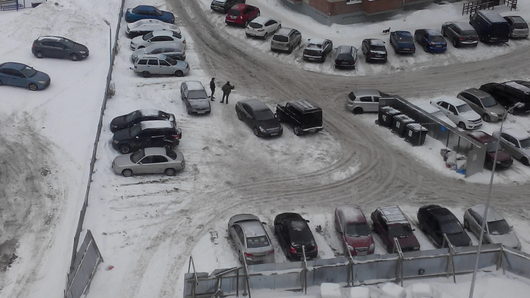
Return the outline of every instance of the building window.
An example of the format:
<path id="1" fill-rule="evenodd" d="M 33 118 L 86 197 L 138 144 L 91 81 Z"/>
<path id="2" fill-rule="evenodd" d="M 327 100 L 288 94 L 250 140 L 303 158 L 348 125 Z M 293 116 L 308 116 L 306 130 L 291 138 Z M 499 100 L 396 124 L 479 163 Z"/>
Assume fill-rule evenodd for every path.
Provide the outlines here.
<path id="1" fill-rule="evenodd" d="M 362 0 L 346 0 L 346 4 L 348 5 L 349 4 L 358 4 L 362 3 Z"/>

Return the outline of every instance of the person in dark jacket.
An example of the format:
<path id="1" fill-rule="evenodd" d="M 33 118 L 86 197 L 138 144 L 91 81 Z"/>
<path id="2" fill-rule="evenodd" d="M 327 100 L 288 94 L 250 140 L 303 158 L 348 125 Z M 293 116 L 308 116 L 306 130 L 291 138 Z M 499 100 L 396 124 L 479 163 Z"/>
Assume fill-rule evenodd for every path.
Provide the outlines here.
<path id="1" fill-rule="evenodd" d="M 215 78 L 212 78 L 210 82 L 211 96 L 210 95 L 211 101 L 214 101 L 214 94 L 216 85 L 215 84 Z"/>
<path id="2" fill-rule="evenodd" d="M 229 81 L 227 81 L 222 87 L 223 96 L 221 102 L 223 104 L 226 97 L 226 104 L 228 104 L 228 98 L 230 93 L 233 88 L 234 90 L 234 85 L 231 85 Z"/>

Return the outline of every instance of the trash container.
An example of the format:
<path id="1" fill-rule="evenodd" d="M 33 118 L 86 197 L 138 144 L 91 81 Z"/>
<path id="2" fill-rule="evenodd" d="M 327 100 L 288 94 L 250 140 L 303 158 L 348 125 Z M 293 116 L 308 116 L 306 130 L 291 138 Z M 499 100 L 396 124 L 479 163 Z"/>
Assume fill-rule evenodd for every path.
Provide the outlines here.
<path id="1" fill-rule="evenodd" d="M 402 114 L 401 115 L 397 115 L 393 117 L 393 125 L 391 128 L 393 132 L 399 135 L 399 137 L 403 137 L 405 136 L 406 126 L 408 124 L 414 123 L 416 121 L 406 115 Z"/>
<path id="2" fill-rule="evenodd" d="M 392 123 L 392 118 L 394 115 L 401 114 L 401 112 L 389 106 L 384 106 L 386 107 L 382 107 L 379 109 L 378 120 L 378 124 L 385 127 L 391 127 Z"/>
<path id="3" fill-rule="evenodd" d="M 426 136 L 428 132 L 428 129 L 417 123 L 411 123 L 406 125 L 405 138 L 408 142 L 409 142 L 414 146 L 420 146 L 424 144 Z"/>

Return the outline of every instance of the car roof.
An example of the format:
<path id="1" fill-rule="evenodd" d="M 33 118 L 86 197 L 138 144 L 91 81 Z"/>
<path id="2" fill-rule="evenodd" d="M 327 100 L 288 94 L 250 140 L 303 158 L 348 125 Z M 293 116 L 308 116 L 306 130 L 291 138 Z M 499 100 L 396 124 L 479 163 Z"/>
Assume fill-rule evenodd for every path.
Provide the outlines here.
<path id="1" fill-rule="evenodd" d="M 142 59 L 157 58 L 155 59 L 165 60 L 170 57 L 166 56 L 168 55 L 162 54 L 145 54 L 145 53 L 139 55 L 137 61 L 134 63 L 138 63 L 139 60 Z M 186 61 L 177 60 L 177 63 L 185 62 Z"/>
<path id="2" fill-rule="evenodd" d="M 327 39 L 315 38 L 311 38 L 309 39 L 308 40 L 308 44 L 323 44 L 326 40 Z"/>
<path id="3" fill-rule="evenodd" d="M 242 10 L 248 6 L 251 6 L 244 3 L 239 3 L 234 5 L 229 9 Z"/>
<path id="4" fill-rule="evenodd" d="M 351 206 L 342 206 L 335 209 L 337 209 L 343 215 L 345 223 L 346 222 L 367 222 L 365 215 L 359 207 Z"/>
<path id="5" fill-rule="evenodd" d="M 166 148 L 162 147 L 148 147 L 143 149 L 146 156 L 149 155 L 166 155 Z"/>
<path id="6" fill-rule="evenodd" d="M 437 99 L 436 102 L 440 101 L 444 101 L 452 105 L 456 106 L 460 106 L 466 104 L 468 104 L 462 100 L 455 97 L 445 97 L 443 98 Z"/>
<path id="7" fill-rule="evenodd" d="M 468 133 L 469 137 L 470 136 L 481 143 L 485 144 L 494 142 L 497 139 L 483 131 L 473 131 Z"/>
<path id="8" fill-rule="evenodd" d="M 426 102 L 418 102 L 420 103 L 415 103 L 416 106 L 421 109 L 430 114 L 440 112 L 440 110 L 436 107 Z"/>
<path id="9" fill-rule="evenodd" d="M 25 68 L 30 66 L 21 63 L 15 62 L 7 62 L 5 63 L 0 64 L 0 68 L 8 68 L 12 69 L 21 70 Z"/>
<path id="10" fill-rule="evenodd" d="M 142 109 L 138 110 L 143 116 L 158 116 L 161 111 L 154 109 Z"/>
<path id="11" fill-rule="evenodd" d="M 337 54 L 349 54 L 350 52 L 354 52 L 356 48 L 354 46 L 346 45 L 339 45 L 337 48 Z"/>
<path id="12" fill-rule="evenodd" d="M 285 36 L 289 35 L 292 30 L 296 30 L 292 28 L 282 27 L 277 31 L 278 32 L 274 35 L 285 35 Z"/>
<path id="13" fill-rule="evenodd" d="M 445 217 L 449 215 L 453 215 L 454 216 L 448 209 L 439 205 L 433 204 L 431 205 L 427 205 L 420 208 L 426 211 L 435 216 Z"/>
<path id="14" fill-rule="evenodd" d="M 432 36 L 433 35 L 438 35 L 442 36 L 441 35 L 440 31 L 433 29 L 425 29 L 425 32 L 428 34 Z"/>
<path id="15" fill-rule="evenodd" d="M 402 30 L 393 31 L 396 33 L 394 34 L 408 36 L 412 36 L 411 32 L 409 31 Z"/>
<path id="16" fill-rule="evenodd" d="M 182 82 L 187 85 L 188 90 L 204 90 L 204 87 L 200 81 L 184 81 L 186 82 Z"/>
<path id="17" fill-rule="evenodd" d="M 262 24 L 262 25 L 271 20 L 273 20 L 272 18 L 263 16 L 259 16 L 255 18 L 250 22 L 261 24 Z"/>
<path id="18" fill-rule="evenodd" d="M 506 18 L 510 19 L 515 23 L 526 23 L 526 21 L 520 16 L 504 16 L 504 18 Z"/>
<path id="19" fill-rule="evenodd" d="M 36 39 L 40 41 L 43 40 L 50 40 L 61 41 L 66 39 L 66 38 L 58 36 L 53 36 L 49 35 L 51 36 L 40 36 Z"/>
<path id="20" fill-rule="evenodd" d="M 142 130 L 147 129 L 169 128 L 173 128 L 173 124 L 171 122 L 164 120 L 154 120 L 150 121 L 146 121 L 140 122 Z"/>
<path id="21" fill-rule="evenodd" d="M 521 81 L 517 81 L 513 80 L 515 81 L 509 81 L 502 83 L 505 85 L 521 91 L 522 92 L 526 93 L 524 94 L 529 94 L 530 92 L 530 87 L 524 85 L 520 83 L 519 82 Z"/>
<path id="22" fill-rule="evenodd" d="M 303 99 L 300 100 L 288 102 L 289 104 L 298 110 L 305 112 L 311 112 L 321 110 L 321 108 L 312 103 L 307 100 Z"/>
<path id="23" fill-rule="evenodd" d="M 379 90 L 375 89 L 355 89 L 352 91 L 356 97 L 361 96 L 380 96 L 381 94 Z"/>
<path id="24" fill-rule="evenodd" d="M 262 102 L 258 100 L 254 99 L 246 99 L 248 100 L 243 100 L 240 102 L 247 104 L 253 111 L 266 110 L 270 110 L 268 106 Z"/>
<path id="25" fill-rule="evenodd" d="M 377 39 L 367 39 L 370 45 L 377 46 L 385 46 L 385 42 L 383 40 Z"/>
<path id="26" fill-rule="evenodd" d="M 488 222 L 501 220 L 504 219 L 501 215 L 497 213 L 495 209 L 491 206 L 488 209 L 487 216 L 487 220 Z M 471 209 L 475 212 L 482 218 L 484 213 L 485 207 L 485 205 L 483 204 L 479 204 L 469 208 Z"/>
<path id="27" fill-rule="evenodd" d="M 266 233 L 261 222 L 258 220 L 248 220 L 246 221 L 242 221 L 237 223 L 242 229 L 246 237 L 255 237 L 262 236 L 266 235 Z"/>
<path id="28" fill-rule="evenodd" d="M 408 220 L 407 219 L 402 211 L 399 207 L 400 206 L 389 206 L 385 207 L 381 207 L 377 209 L 381 212 L 381 213 L 387 224 L 392 224 L 396 223 L 409 224 Z"/>
<path id="29" fill-rule="evenodd" d="M 150 49 L 150 50 L 154 49 L 165 48 L 175 48 L 179 50 L 183 50 L 185 46 L 183 45 L 185 44 L 178 40 L 175 40 L 171 41 L 163 41 L 152 43 L 146 46 L 144 49 Z"/>
<path id="30" fill-rule="evenodd" d="M 475 97 L 482 98 L 488 96 L 488 97 L 491 96 L 490 94 L 485 91 L 475 88 L 468 88 L 470 89 L 466 89 L 463 91 L 461 92 L 466 92 L 475 96 Z"/>
<path id="31" fill-rule="evenodd" d="M 152 31 L 152 35 L 155 36 L 173 36 L 173 33 L 176 32 L 178 33 L 178 31 L 168 30 L 155 30 L 157 31 Z"/>
<path id="32" fill-rule="evenodd" d="M 462 30 L 474 30 L 474 29 L 469 23 L 463 22 L 451 21 L 449 22 L 444 23 L 447 24 L 453 24 Z"/>
<path id="33" fill-rule="evenodd" d="M 149 5 L 139 5 L 133 8 L 134 9 L 140 8 L 143 9 L 156 9 L 156 7 Z"/>
<path id="34" fill-rule="evenodd" d="M 520 140 L 530 138 L 530 133 L 527 132 L 519 128 L 507 128 L 503 130 L 503 133 L 505 133 L 515 138 Z"/>
<path id="35" fill-rule="evenodd" d="M 493 22 L 506 22 L 506 20 L 498 13 L 494 11 L 478 11 L 478 13 L 480 13 L 486 17 L 488 19 Z"/>

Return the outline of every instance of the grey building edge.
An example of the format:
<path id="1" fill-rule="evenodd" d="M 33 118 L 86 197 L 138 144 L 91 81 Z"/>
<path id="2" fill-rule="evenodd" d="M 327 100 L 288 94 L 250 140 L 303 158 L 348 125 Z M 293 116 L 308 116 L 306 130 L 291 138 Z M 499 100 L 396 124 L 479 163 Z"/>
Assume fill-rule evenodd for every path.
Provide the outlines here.
<path id="1" fill-rule="evenodd" d="M 296 3 L 289 0 L 281 0 L 283 5 L 295 11 L 309 16 L 320 23 L 325 25 L 340 24 L 344 25 L 349 24 L 353 24 L 363 22 L 373 22 L 382 21 L 391 17 L 403 11 L 411 10 L 422 9 L 434 2 L 438 2 L 440 1 L 426 0 L 420 0 L 414 3 L 406 4 L 403 8 L 381 12 L 373 14 L 368 14 L 364 12 L 347 13 L 333 16 L 329 16 L 314 8 L 301 2 Z M 452 0 L 451 2 L 455 2 L 459 0 Z"/>

